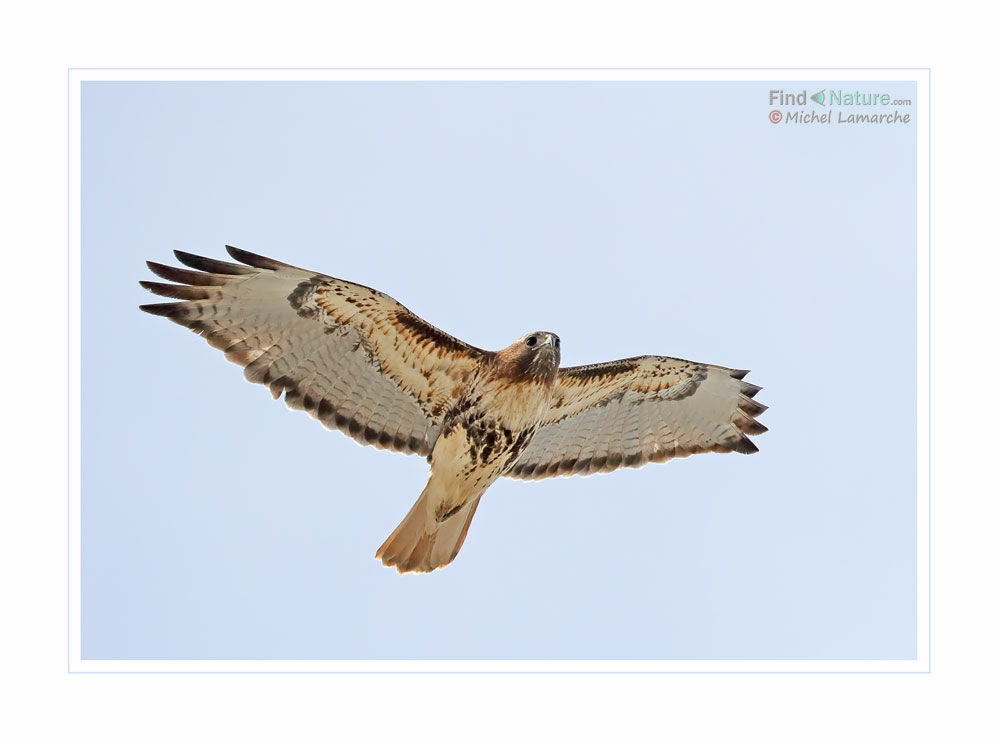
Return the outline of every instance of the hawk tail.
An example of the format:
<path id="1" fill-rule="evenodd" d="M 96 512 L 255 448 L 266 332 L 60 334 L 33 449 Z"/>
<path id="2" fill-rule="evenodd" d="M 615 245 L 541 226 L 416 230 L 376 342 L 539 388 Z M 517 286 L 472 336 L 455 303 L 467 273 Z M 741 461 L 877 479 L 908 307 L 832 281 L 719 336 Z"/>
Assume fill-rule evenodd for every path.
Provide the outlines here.
<path id="1" fill-rule="evenodd" d="M 442 521 L 438 521 L 429 511 L 428 502 L 433 476 L 407 515 L 380 547 L 374 556 L 386 566 L 395 566 L 400 573 L 413 572 L 430 572 L 451 562 L 460 550 L 477 507 L 481 495 L 475 497 Z"/>

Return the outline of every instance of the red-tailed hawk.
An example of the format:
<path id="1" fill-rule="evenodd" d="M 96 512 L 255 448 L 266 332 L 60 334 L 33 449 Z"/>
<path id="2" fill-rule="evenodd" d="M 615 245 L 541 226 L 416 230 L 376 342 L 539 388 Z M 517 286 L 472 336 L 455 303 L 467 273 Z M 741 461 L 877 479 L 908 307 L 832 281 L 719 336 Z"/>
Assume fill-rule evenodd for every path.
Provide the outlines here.
<path id="1" fill-rule="evenodd" d="M 363 444 L 428 457 L 431 478 L 411 510 L 375 554 L 384 564 L 405 571 L 427 572 L 451 563 L 460 549 L 481 496 L 499 476 L 529 479 L 601 472 L 710 451 L 752 453 L 759 449 L 747 438 L 767 430 L 755 418 L 767 408 L 751 399 L 761 388 L 741 380 L 748 372 L 668 357 L 647 356 L 561 369 L 559 336 L 545 330 L 529 333 L 501 351 L 485 351 L 467 344 L 430 325 L 389 296 L 367 287 L 302 269 L 231 247 L 226 248 L 239 265 L 176 251 L 177 259 L 195 271 L 147 262 L 154 275 L 177 283 L 139 282 L 152 293 L 181 301 L 144 305 L 140 309 L 166 317 L 202 335 L 229 360 L 244 367 L 245 379 L 269 386 L 274 399 L 283 394 L 288 407 L 305 410 L 328 427 L 338 429 Z"/>

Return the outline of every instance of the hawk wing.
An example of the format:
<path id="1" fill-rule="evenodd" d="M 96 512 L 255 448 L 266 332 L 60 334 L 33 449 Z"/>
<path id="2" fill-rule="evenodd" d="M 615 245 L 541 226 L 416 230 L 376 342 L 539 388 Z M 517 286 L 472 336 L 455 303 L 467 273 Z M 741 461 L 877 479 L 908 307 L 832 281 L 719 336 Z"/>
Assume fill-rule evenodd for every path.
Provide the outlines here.
<path id="1" fill-rule="evenodd" d="M 767 408 L 751 399 L 761 388 L 740 380 L 749 372 L 665 357 L 646 356 L 617 361 L 563 369 L 559 371 L 549 410 L 538 431 L 504 475 L 526 480 L 563 475 L 596 473 L 710 451 L 752 453 L 759 450 L 746 436 L 760 434 L 768 429 L 754 419 Z"/>
<path id="2" fill-rule="evenodd" d="M 168 318 L 202 335 L 213 347 L 223 350 L 227 359 L 245 367 L 244 376 L 252 382 L 268 385 L 275 400 L 283 391 L 289 408 L 305 410 L 328 427 L 338 429 L 362 443 L 405 453 L 430 454 L 443 417 L 487 353 L 434 328 L 387 295 L 367 287 L 298 268 L 229 246 L 227 250 L 241 265 L 174 251 L 178 260 L 196 271 L 147 262 L 154 275 L 177 283 L 139 282 L 152 293 L 182 301 L 143 305 L 142 310 Z"/>

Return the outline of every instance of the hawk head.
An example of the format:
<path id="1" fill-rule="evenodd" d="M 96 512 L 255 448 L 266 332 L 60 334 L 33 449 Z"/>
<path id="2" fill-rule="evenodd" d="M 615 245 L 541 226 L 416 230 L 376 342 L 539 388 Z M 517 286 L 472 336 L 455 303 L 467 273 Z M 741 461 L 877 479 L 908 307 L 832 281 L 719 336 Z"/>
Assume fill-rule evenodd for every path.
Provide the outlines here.
<path id="1" fill-rule="evenodd" d="M 555 378 L 560 364 L 560 338 L 553 333 L 545 331 L 535 331 L 522 337 L 511 345 L 495 354 L 498 372 L 514 381 L 534 381 L 551 384 Z"/>

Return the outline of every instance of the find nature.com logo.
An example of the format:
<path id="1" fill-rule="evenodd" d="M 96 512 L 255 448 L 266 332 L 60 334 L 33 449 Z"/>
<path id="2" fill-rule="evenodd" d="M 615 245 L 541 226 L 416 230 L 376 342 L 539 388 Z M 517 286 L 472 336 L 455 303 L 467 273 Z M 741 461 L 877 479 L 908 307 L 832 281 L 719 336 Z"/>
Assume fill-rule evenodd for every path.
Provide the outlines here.
<path id="1" fill-rule="evenodd" d="M 807 90 L 791 92 L 779 89 L 769 89 L 769 104 L 771 108 L 768 117 L 772 124 L 874 124 L 878 125 L 907 124 L 911 122 L 911 114 L 900 110 L 913 105 L 910 98 L 895 98 L 887 92 L 864 92 L 824 88 L 809 95 Z M 811 100 L 826 111 L 813 108 L 804 110 Z M 883 107 L 893 107 L 891 112 L 884 111 Z"/>

